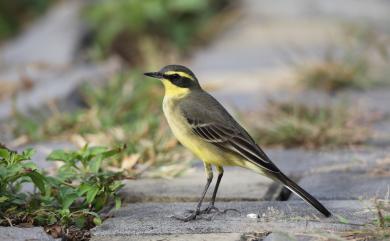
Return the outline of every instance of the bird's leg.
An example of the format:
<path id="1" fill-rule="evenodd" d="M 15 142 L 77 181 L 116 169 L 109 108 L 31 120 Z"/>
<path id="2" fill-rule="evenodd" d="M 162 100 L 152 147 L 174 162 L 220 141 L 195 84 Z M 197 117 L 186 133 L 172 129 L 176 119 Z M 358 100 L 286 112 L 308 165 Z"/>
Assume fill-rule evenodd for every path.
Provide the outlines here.
<path id="1" fill-rule="evenodd" d="M 219 209 L 215 207 L 215 201 L 219 186 L 221 180 L 223 176 L 224 170 L 222 166 L 218 166 L 216 167 L 218 174 L 217 180 L 216 182 L 212 196 L 211 200 L 208 207 L 204 210 L 203 209 L 202 213 L 209 213 L 213 211 L 213 210 L 219 212 Z"/>
<path id="2" fill-rule="evenodd" d="M 212 168 L 210 164 L 204 163 L 207 177 L 207 182 L 203 191 L 202 194 L 201 198 L 198 203 L 195 210 L 190 212 L 192 213 L 191 214 L 185 217 L 180 217 L 174 216 L 174 218 L 187 222 L 188 221 L 196 219 L 197 216 L 201 214 L 201 213 L 200 209 L 203 201 L 211 182 L 212 182 L 213 176 Z"/>
<path id="3" fill-rule="evenodd" d="M 207 208 L 201 211 L 201 213 L 210 213 L 214 211 L 218 213 L 225 213 L 229 211 L 234 211 L 240 213 L 238 210 L 234 209 L 226 209 L 222 211 L 215 207 L 215 201 L 219 186 L 221 180 L 223 176 L 224 170 L 222 166 L 217 166 L 217 169 L 218 175 L 217 179 L 213 193 L 212 198 Z"/>

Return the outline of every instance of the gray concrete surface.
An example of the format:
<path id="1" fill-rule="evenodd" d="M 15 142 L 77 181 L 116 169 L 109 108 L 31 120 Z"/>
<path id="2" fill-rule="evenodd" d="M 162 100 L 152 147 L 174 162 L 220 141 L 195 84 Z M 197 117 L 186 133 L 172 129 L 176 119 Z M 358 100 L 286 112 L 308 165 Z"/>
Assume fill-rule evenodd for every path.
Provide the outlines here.
<path id="1" fill-rule="evenodd" d="M 146 179 L 130 180 L 125 182 L 125 187 L 122 189 L 121 194 L 126 202 L 162 202 L 195 201 L 199 200 L 202 191 L 206 182 L 205 170 L 196 168 L 195 170 L 184 176 L 170 180 L 171 179 Z M 245 169 L 233 169 L 231 168 L 226 170 L 220 185 L 218 196 L 218 200 L 230 201 L 237 200 L 264 200 L 270 187 L 273 182 L 267 178 Z M 210 198 L 217 178 L 215 173 L 215 177 L 209 189 L 207 200 Z"/>
<path id="2" fill-rule="evenodd" d="M 182 215 L 185 210 L 194 208 L 195 203 L 171 203 L 167 204 L 153 203 L 128 204 L 124 208 L 113 212 L 114 217 L 107 220 L 100 226 L 93 229 L 91 234 L 95 237 L 100 237 L 144 235 L 188 234 L 211 233 L 241 233 L 278 230 L 285 230 L 293 233 L 306 232 L 314 232 L 319 230 L 336 231 L 340 231 L 348 229 L 358 229 L 369 220 L 373 218 L 373 213 L 367 211 L 368 204 L 358 201 L 324 201 L 323 204 L 331 210 L 335 216 L 330 218 L 326 218 L 305 203 L 300 201 L 290 201 L 288 202 L 233 202 L 217 203 L 217 207 L 224 209 L 227 208 L 234 208 L 240 211 L 240 214 L 233 212 L 217 215 L 209 215 L 191 222 L 182 222 L 171 217 L 174 215 Z M 245 217 L 250 213 L 259 214 L 259 219 L 252 219 Z M 336 215 L 343 217 L 350 223 L 341 223 Z"/>
<path id="3" fill-rule="evenodd" d="M 5 241 L 54 241 L 54 239 L 45 232 L 42 227 L 25 228 L 11 227 L 1 227 L 0 225 L 0 240 Z"/>
<path id="4" fill-rule="evenodd" d="M 218 241 L 237 241 L 241 240 L 242 234 L 238 233 L 208 233 L 206 234 L 178 234 L 156 235 L 143 235 L 121 236 L 96 236 L 92 237 L 91 241 L 211 241 L 209 240 Z"/>
<path id="5" fill-rule="evenodd" d="M 84 23 L 80 20 L 79 16 L 83 1 L 72 1 L 65 1 L 57 5 L 52 9 L 43 17 L 34 23 L 22 34 L 5 45 L 0 52 L 0 62 L 6 66 L 24 66 L 32 64 L 42 64 L 52 66 L 63 67 L 71 64 L 77 51 L 80 46 L 80 41 L 85 33 L 85 28 Z"/>
<path id="6" fill-rule="evenodd" d="M 72 69 L 60 70 L 52 70 L 41 72 L 35 77 L 40 79 L 39 83 L 36 83 L 32 89 L 27 92 L 23 92 L 17 96 L 16 100 L 6 99 L 0 103 L 0 119 L 4 119 L 10 117 L 15 107 L 16 107 L 18 111 L 25 114 L 32 110 L 45 107 L 50 101 L 55 102 L 60 102 L 65 100 L 70 105 L 74 100 L 70 98 L 72 93 L 83 83 L 97 81 L 105 78 L 111 73 L 112 67 L 111 65 L 102 66 L 88 65 L 80 65 Z"/>
<path id="7" fill-rule="evenodd" d="M 341 172 L 336 171 L 334 172 L 317 174 L 303 177 L 299 183 L 303 188 L 317 198 L 325 200 L 343 200 L 362 199 L 367 200 L 375 198 L 385 199 L 390 189 L 390 173 L 382 176 L 378 176 L 364 172 L 353 172 L 355 171 Z M 294 195 L 293 199 L 299 198 Z"/>

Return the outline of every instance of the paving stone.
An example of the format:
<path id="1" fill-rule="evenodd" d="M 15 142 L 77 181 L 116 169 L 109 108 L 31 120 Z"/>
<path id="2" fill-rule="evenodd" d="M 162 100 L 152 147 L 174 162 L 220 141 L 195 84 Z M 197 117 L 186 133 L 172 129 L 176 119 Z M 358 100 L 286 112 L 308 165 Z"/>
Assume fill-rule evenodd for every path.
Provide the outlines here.
<path id="1" fill-rule="evenodd" d="M 324 201 L 323 204 L 330 209 L 334 215 L 330 218 L 325 218 L 314 209 L 309 206 L 305 203 L 300 201 L 290 201 L 286 202 L 233 202 L 217 203 L 217 207 L 224 209 L 227 208 L 234 208 L 240 211 L 240 214 L 233 212 L 229 212 L 226 214 L 208 216 L 209 219 L 204 218 L 189 222 L 183 222 L 173 218 L 172 215 L 180 215 L 187 209 L 193 209 L 196 203 L 171 203 L 167 204 L 155 203 L 129 204 L 119 210 L 113 212 L 114 217 L 106 220 L 102 225 L 97 227 L 92 230 L 93 237 L 103 237 L 143 235 L 218 233 L 239 233 L 262 232 L 276 230 L 283 230 L 287 232 L 297 233 L 302 232 L 316 232 L 320 230 L 322 232 L 341 231 L 351 229 L 358 229 L 363 227 L 362 225 L 372 220 L 375 214 L 367 211 L 370 204 L 359 201 Z M 259 214 L 260 219 L 252 219 L 245 217 L 250 213 Z M 349 224 L 341 224 L 336 214 L 348 220 Z"/>
<path id="2" fill-rule="evenodd" d="M 335 0 L 324 1 L 318 0 L 301 0 L 290 2 L 278 0 L 277 1 L 269 0 L 246 0 L 244 5 L 245 9 L 250 15 L 259 17 L 257 18 L 266 17 L 275 19 L 318 18 L 326 18 L 330 21 L 339 20 L 345 21 L 348 20 L 361 23 L 371 22 L 380 23 L 384 23 L 390 20 L 389 14 L 390 2 L 380 0 L 366 1 L 361 1 L 347 0 L 342 2 Z"/>
<path id="3" fill-rule="evenodd" d="M 379 89 L 371 89 L 363 91 L 349 90 L 340 91 L 335 94 L 328 94 L 320 91 L 314 90 L 307 90 L 302 92 L 280 91 L 280 93 L 276 92 L 269 96 L 268 98 L 278 101 L 293 101 L 304 104 L 315 106 L 325 106 L 341 104 L 353 104 L 354 108 L 360 110 L 364 113 L 368 111 L 373 112 L 378 112 L 382 114 L 386 115 L 390 114 L 390 106 L 383 103 L 388 103 L 390 100 L 390 87 L 386 86 Z"/>
<path id="4" fill-rule="evenodd" d="M 390 189 L 390 174 L 382 176 L 375 176 L 375 174 L 370 174 L 363 171 L 359 172 L 349 171 L 347 172 L 338 172 L 324 173 L 307 176 L 300 180 L 299 185 L 318 199 L 329 200 L 340 200 L 359 199 L 385 198 Z M 292 198 L 297 199 L 298 197 L 294 195 Z"/>
<path id="5" fill-rule="evenodd" d="M 126 184 L 121 193 L 126 202 L 159 202 L 182 201 L 195 201 L 199 200 L 202 191 L 206 182 L 205 170 L 197 168 L 192 172 L 185 176 L 173 179 L 143 179 L 126 181 Z M 253 172 L 249 170 L 241 169 L 226 168 L 220 186 L 218 193 L 218 200 L 230 201 L 235 200 L 262 200 L 267 199 L 266 195 L 270 187 L 273 182 L 269 179 Z M 213 182 L 209 189 L 207 200 L 211 195 L 216 179 L 216 173 Z"/>
<path id="6" fill-rule="evenodd" d="M 290 233 L 279 231 L 281 232 L 273 232 L 271 233 L 261 241 L 287 241 L 291 240 L 298 241 L 308 241 L 317 240 L 319 239 L 313 237 L 301 235 L 295 235 Z"/>
<path id="7" fill-rule="evenodd" d="M 79 16 L 83 1 L 64 1 L 50 9 L 46 15 L 35 23 L 24 33 L 4 46 L 0 54 L 1 63 L 7 66 L 18 65 L 27 65 L 33 63 L 64 66 L 72 63 L 77 50 L 80 46 L 80 42 L 85 32 L 85 27 Z"/>
<path id="8" fill-rule="evenodd" d="M 285 173 L 293 179 L 298 179 L 308 177 L 315 178 L 317 175 L 336 172 L 343 173 L 358 173 L 365 169 L 373 169 L 377 167 L 379 161 L 383 159 L 388 155 L 386 150 L 368 148 L 368 149 L 325 151 L 320 152 L 297 149 L 284 150 L 280 149 L 267 149 L 266 151 L 277 166 Z M 173 179 L 146 179 L 130 180 L 126 182 L 121 194 L 126 202 L 150 202 L 197 201 L 205 184 L 205 174 L 200 160 L 193 171 L 187 174 L 182 177 Z M 221 201 L 246 200 L 274 200 L 278 198 L 281 190 L 279 185 L 267 178 L 249 170 L 244 169 L 237 167 L 226 167 L 218 194 L 217 199 Z M 210 197 L 216 178 L 210 187 L 207 198 Z M 321 195 L 326 195 L 329 193 L 324 191 Z M 328 179 L 331 183 L 332 178 Z M 323 199 L 330 199 L 330 195 L 329 197 Z"/>
<path id="9" fill-rule="evenodd" d="M 326 51 L 327 46 L 331 40 L 333 35 L 339 35 L 340 27 L 332 25 L 323 21 L 309 21 L 269 22 L 262 21 L 255 23 L 243 20 L 239 22 L 232 28 L 221 36 L 215 43 L 204 49 L 197 52 L 190 64 L 191 67 L 195 72 L 202 83 L 219 85 L 225 89 L 233 91 L 233 87 L 240 89 L 259 91 L 280 89 L 280 87 L 293 86 L 295 70 L 290 62 L 298 61 L 303 62 L 309 60 L 317 59 L 323 56 Z M 242 42 L 243 38 L 247 40 L 245 43 Z M 336 32 L 330 35 L 329 32 Z"/>
<path id="10" fill-rule="evenodd" d="M 366 147 L 362 147 L 360 148 L 348 148 L 336 150 L 315 150 L 293 149 L 265 149 L 266 152 L 273 161 L 282 171 L 291 176 L 303 177 L 315 173 L 323 173 L 337 171 L 360 170 L 363 168 L 370 168 L 376 166 L 378 161 L 388 156 L 388 151 L 382 148 Z"/>
<path id="11" fill-rule="evenodd" d="M 300 241 L 311 241 L 317 239 L 309 236 L 300 235 L 296 235 L 280 232 L 275 232 L 268 235 L 261 233 L 254 233 L 217 233 L 195 234 L 181 234 L 159 235 L 143 235 L 121 236 L 102 236 L 92 237 L 90 241 L 181 241 L 185 240 L 196 241 L 211 241 L 209 240 L 218 241 L 261 241 L 259 240 L 268 241 L 285 241 L 289 240 Z M 262 237 L 266 237 L 263 240 Z"/>
<path id="12" fill-rule="evenodd" d="M 45 232 L 42 227 L 25 228 L 11 227 L 1 227 L 0 225 L 0 240 L 7 241 L 52 241 L 56 240 L 54 239 Z"/>
<path id="13" fill-rule="evenodd" d="M 186 240 L 191 241 L 211 241 L 209 240 L 218 241 L 239 241 L 241 238 L 241 234 L 237 233 L 208 233 L 206 234 L 180 234 L 158 235 L 147 235 L 117 236 L 93 236 L 91 241 L 182 241 Z"/>
<path id="14" fill-rule="evenodd" d="M 12 113 L 15 106 L 18 111 L 25 114 L 32 109 L 40 108 L 44 105 L 51 101 L 57 101 L 66 100 L 66 102 L 71 104 L 74 99 L 67 97 L 72 97 L 71 94 L 83 83 L 87 81 L 94 82 L 98 82 L 110 75 L 115 67 L 110 63 L 99 66 L 84 64 L 71 69 L 59 70 L 54 70 L 52 69 L 36 73 L 35 78 L 40 79 L 40 81 L 36 83 L 32 89 L 20 93 L 15 100 L 7 99 L 1 102 L 0 103 L 0 120 L 3 120 L 9 117 Z"/>

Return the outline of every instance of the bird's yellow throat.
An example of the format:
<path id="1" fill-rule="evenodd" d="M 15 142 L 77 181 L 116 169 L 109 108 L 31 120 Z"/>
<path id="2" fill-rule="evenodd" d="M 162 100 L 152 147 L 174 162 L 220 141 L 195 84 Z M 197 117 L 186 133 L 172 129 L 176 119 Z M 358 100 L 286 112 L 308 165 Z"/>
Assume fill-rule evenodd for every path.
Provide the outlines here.
<path id="1" fill-rule="evenodd" d="M 181 98 L 187 95 L 190 91 L 190 89 L 186 88 L 182 88 L 177 86 L 173 84 L 168 80 L 167 79 L 163 79 L 162 82 L 165 88 L 165 95 L 166 97 Z"/>

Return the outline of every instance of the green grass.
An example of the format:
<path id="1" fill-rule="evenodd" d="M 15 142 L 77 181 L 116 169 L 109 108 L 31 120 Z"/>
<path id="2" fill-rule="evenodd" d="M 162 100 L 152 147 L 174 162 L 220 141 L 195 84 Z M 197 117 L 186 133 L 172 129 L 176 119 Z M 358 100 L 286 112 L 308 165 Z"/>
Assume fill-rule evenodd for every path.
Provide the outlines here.
<path id="1" fill-rule="evenodd" d="M 61 162 L 61 166 L 54 175 L 50 175 L 36 166 L 30 159 L 34 153 L 31 148 L 19 153 L 1 147 L 0 153 L 0 225 L 7 226 L 19 225 L 30 226 L 43 226 L 55 238 L 60 237 L 67 240 L 88 240 L 90 236 L 87 230 L 102 223 L 103 208 L 113 202 L 118 209 L 122 202 L 117 194 L 122 185 L 120 179 L 124 178 L 122 172 L 110 172 L 102 169 L 102 163 L 117 156 L 124 148 L 109 149 L 102 147 L 89 148 L 85 146 L 80 151 L 66 151 L 60 150 L 52 152 L 47 158 L 48 160 Z M 27 192 L 21 188 L 28 183 L 34 187 L 33 191 Z"/>
<path id="2" fill-rule="evenodd" d="M 46 10 L 55 0 L 22 0 L 14 1 L 0 0 L 0 41 L 10 37 L 14 35 L 20 31 L 25 24 L 30 22 L 33 19 L 45 12 Z"/>
<path id="3" fill-rule="evenodd" d="M 137 176 L 147 170 L 149 176 L 170 177 L 178 175 L 188 168 L 190 164 L 190 158 L 177 143 L 165 122 L 161 108 L 163 89 L 159 81 L 144 77 L 141 73 L 130 72 L 116 75 L 103 86 L 97 86 L 85 85 L 81 90 L 82 101 L 87 106 L 73 113 L 54 112 L 48 117 L 40 118 L 35 115 L 35 119 L 16 114 L 17 123 L 14 127 L 14 133 L 19 138 L 23 138 L 30 142 L 61 139 L 73 142 L 77 145 L 82 146 L 88 143 L 92 145 L 109 146 L 127 145 L 126 151 L 122 153 L 121 157 L 107 164 L 110 168 L 127 171 L 129 175 Z"/>
<path id="4" fill-rule="evenodd" d="M 301 67 L 298 66 L 298 80 L 301 85 L 307 88 L 323 90 L 332 93 L 340 90 L 349 89 L 356 89 L 361 90 L 389 83 L 387 79 L 387 67 L 389 60 L 386 46 L 389 44 L 389 37 L 383 38 L 373 30 L 363 29 L 354 29 L 346 32 L 345 40 L 338 46 L 333 46 L 329 48 L 323 58 L 318 61 L 308 63 Z"/>
<path id="5" fill-rule="evenodd" d="M 213 26 L 212 21 L 228 4 L 231 0 L 177 0 L 155 1 L 133 0 L 117 0 L 115 1 L 99 1 L 94 4 L 88 5 L 84 12 L 85 17 L 94 31 L 93 47 L 91 52 L 98 56 L 106 56 L 113 53 L 120 55 L 123 59 L 132 64 L 144 65 L 150 63 L 150 58 L 156 58 L 149 55 L 152 48 L 153 55 L 168 56 L 174 54 L 179 54 L 188 51 L 195 43 L 199 43 L 210 37 L 209 32 L 216 32 L 218 28 L 207 29 L 208 27 Z"/>
<path id="6" fill-rule="evenodd" d="M 368 138 L 369 134 L 367 127 L 363 127 L 359 121 L 359 116 L 342 106 L 330 107 L 309 107 L 301 104 L 293 103 L 280 103 L 270 102 L 263 114 L 256 113 L 251 115 L 247 122 L 251 128 L 255 138 L 261 145 L 272 146 L 280 146 L 288 148 L 296 147 L 315 148 L 359 144 Z"/>
<path id="7" fill-rule="evenodd" d="M 371 211 L 375 213 L 376 219 L 369 223 L 368 222 L 365 228 L 358 230 L 354 230 L 342 232 L 340 236 L 346 240 L 361 241 L 384 241 L 390 239 L 390 202 L 388 199 L 382 200 L 384 199 L 374 199 L 374 207 Z"/>

